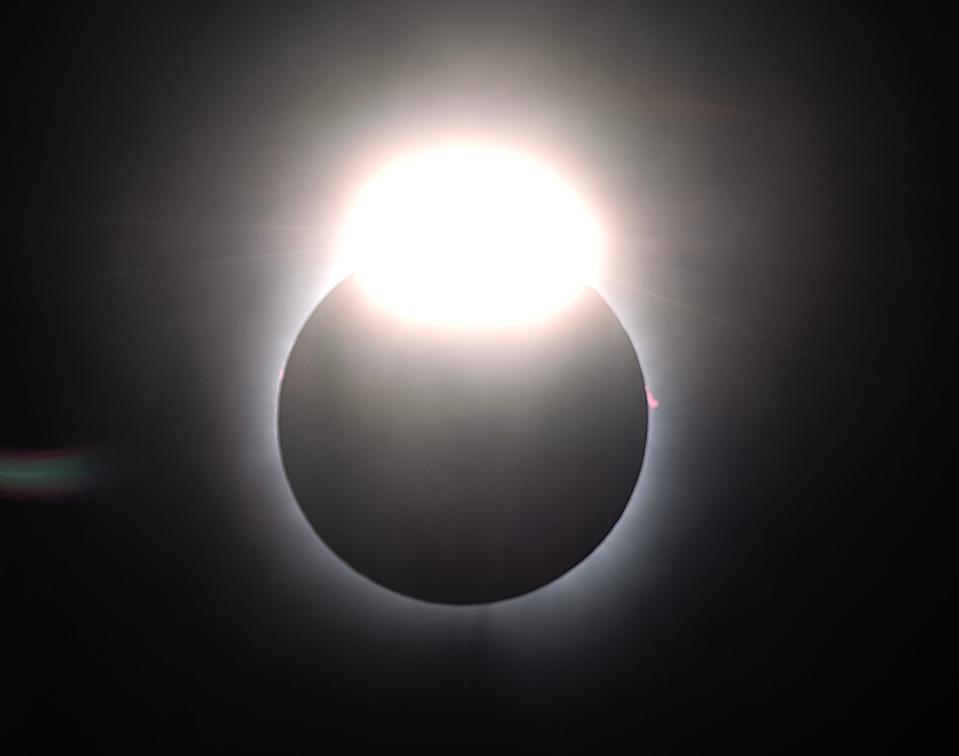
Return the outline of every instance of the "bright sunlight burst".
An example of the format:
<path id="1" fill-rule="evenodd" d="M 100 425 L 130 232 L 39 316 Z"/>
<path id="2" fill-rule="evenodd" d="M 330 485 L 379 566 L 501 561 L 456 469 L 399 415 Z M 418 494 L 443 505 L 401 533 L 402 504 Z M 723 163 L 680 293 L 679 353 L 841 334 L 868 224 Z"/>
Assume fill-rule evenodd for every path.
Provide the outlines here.
<path id="1" fill-rule="evenodd" d="M 538 319 L 558 310 L 582 289 L 594 283 L 598 272 L 600 239 L 598 227 L 578 197 L 550 171 L 515 153 L 493 147 L 454 145 L 398 159 L 364 187 L 350 213 L 341 240 L 341 250 L 366 290 L 391 311 L 409 318 L 453 325 L 502 325 Z"/>

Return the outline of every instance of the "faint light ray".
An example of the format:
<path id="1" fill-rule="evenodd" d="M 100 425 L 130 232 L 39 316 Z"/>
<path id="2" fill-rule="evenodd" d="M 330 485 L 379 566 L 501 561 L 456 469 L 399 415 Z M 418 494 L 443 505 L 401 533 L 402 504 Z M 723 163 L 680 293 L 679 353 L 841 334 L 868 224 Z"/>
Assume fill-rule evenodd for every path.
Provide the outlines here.
<path id="1" fill-rule="evenodd" d="M 258 230 L 296 231 L 319 231 L 325 227 L 321 225 L 264 223 L 244 223 L 225 221 L 207 221 L 176 219 L 53 219 L 49 223 L 64 225 L 89 226 L 145 226 L 211 228 L 232 228 Z"/>
<path id="2" fill-rule="evenodd" d="M 298 255 L 315 254 L 321 251 L 319 247 L 311 247 L 293 250 L 249 255 L 238 255 L 209 258 L 198 260 L 139 267 L 126 269 L 74 275 L 47 279 L 51 281 L 84 280 L 94 280 L 179 269 L 187 269 L 202 266 L 235 262 L 285 257 Z"/>
<path id="3" fill-rule="evenodd" d="M 724 326 L 748 335 L 770 345 L 774 345 L 822 365 L 838 370 L 852 376 L 863 377 L 860 372 L 817 354 L 783 341 L 770 337 L 759 332 L 736 323 L 727 320 L 669 297 L 662 295 L 621 278 L 603 272 L 601 277 L 647 295 L 653 298 L 715 322 Z"/>
<path id="4" fill-rule="evenodd" d="M 69 498 L 90 493 L 102 487 L 106 481 L 106 458 L 102 450 L 95 447 L 83 446 L 52 450 L 18 451 L 0 450 L 0 498 L 16 500 L 44 500 Z"/>

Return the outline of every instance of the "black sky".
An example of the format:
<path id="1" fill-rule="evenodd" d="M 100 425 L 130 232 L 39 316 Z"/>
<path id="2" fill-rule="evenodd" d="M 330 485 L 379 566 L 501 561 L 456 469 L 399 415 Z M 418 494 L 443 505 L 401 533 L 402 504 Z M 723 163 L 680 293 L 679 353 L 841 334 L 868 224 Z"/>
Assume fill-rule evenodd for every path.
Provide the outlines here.
<path id="1" fill-rule="evenodd" d="M 303 752 L 374 741 L 395 749 L 412 742 L 448 749 L 579 748 L 718 753 L 754 742 L 764 750 L 864 752 L 897 738 L 912 746 L 931 737 L 940 707 L 934 687 L 944 675 L 945 529 L 937 483 L 945 480 L 947 407 L 931 364 L 948 342 L 948 319 L 932 317 L 948 283 L 938 259 L 947 249 L 936 228 L 938 150 L 932 136 L 937 19 L 916 13 L 807 8 L 768 3 L 381 3 L 174 7 L 142 4 L 15 7 L 3 24 L 7 200 L 1 286 L 3 397 L 0 448 L 15 451 L 94 443 L 108 452 L 113 473 L 105 490 L 67 501 L 0 504 L 8 731 L 25 745 L 10 752 L 60 752 L 87 742 L 100 751 Z M 327 239 L 350 171 L 383 140 L 427 132 L 451 124 L 536 146 L 571 167 L 602 205 L 613 234 L 606 287 L 661 405 L 651 416 L 649 451 L 637 495 L 608 543 L 573 575 L 529 597 L 486 608 L 433 607 L 391 595 L 345 569 L 313 536 L 290 500 L 274 450 L 275 380 L 296 331 L 314 305 L 330 260 Z"/>

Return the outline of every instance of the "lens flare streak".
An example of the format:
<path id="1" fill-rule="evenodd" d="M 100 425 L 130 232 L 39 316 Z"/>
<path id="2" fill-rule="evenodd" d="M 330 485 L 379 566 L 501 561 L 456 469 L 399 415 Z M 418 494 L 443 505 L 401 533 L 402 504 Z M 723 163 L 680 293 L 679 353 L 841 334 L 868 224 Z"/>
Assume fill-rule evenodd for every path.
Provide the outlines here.
<path id="1" fill-rule="evenodd" d="M 103 484 L 105 476 L 105 461 L 102 451 L 89 447 L 25 452 L 0 450 L 0 498 L 11 500 L 34 500 L 57 499 L 79 496 L 93 492 Z"/>

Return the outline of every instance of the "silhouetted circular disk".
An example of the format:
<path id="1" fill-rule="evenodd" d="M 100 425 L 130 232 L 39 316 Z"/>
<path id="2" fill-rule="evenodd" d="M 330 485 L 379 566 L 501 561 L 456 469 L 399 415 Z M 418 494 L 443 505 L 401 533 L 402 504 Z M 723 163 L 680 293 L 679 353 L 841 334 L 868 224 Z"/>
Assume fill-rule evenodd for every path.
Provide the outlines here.
<path id="1" fill-rule="evenodd" d="M 295 497 L 317 534 L 348 564 L 381 585 L 410 596 L 441 603 L 462 604 L 495 601 L 534 590 L 574 567 L 602 541 L 621 515 L 637 481 L 645 448 L 647 411 L 643 377 L 631 342 L 614 314 L 598 294 L 590 288 L 554 317 L 531 325 L 482 329 L 423 324 L 401 318 L 376 305 L 351 277 L 339 285 L 315 309 L 299 335 L 286 366 L 279 402 L 279 437 L 284 467 Z"/>

